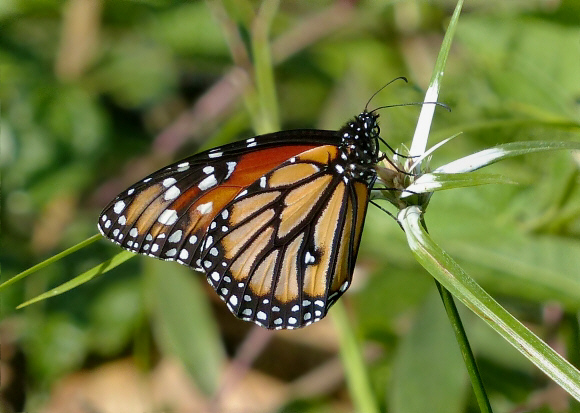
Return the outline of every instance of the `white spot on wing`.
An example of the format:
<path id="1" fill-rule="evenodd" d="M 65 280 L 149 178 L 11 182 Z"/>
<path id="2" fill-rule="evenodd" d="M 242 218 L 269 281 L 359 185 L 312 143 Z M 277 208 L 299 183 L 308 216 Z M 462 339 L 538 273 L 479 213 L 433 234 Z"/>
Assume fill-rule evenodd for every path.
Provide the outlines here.
<path id="1" fill-rule="evenodd" d="M 158 219 L 158 222 L 165 225 L 170 225 L 174 224 L 177 220 L 178 216 L 177 217 L 177 213 L 175 210 L 167 209 L 162 212 Z"/>
<path id="2" fill-rule="evenodd" d="M 234 199 L 237 199 L 246 195 L 249 192 L 246 190 L 244 190 L 240 192 Z"/>
<path id="3" fill-rule="evenodd" d="M 162 183 L 163 186 L 167 188 L 173 185 L 176 181 L 176 179 L 172 177 L 168 177 L 170 178 L 166 178 Z"/>
<path id="4" fill-rule="evenodd" d="M 164 195 L 164 199 L 167 201 L 172 200 L 176 198 L 180 195 L 180 189 L 173 185 L 166 191 Z"/>
<path id="5" fill-rule="evenodd" d="M 209 153 L 208 156 L 210 158 L 217 158 L 222 156 L 223 154 L 223 152 L 219 151 L 221 152 L 217 152 Z"/>
<path id="6" fill-rule="evenodd" d="M 168 241 L 171 243 L 175 243 L 180 241 L 182 236 L 182 230 L 176 230 L 168 239 Z"/>
<path id="7" fill-rule="evenodd" d="M 199 211 L 201 215 L 206 214 L 212 211 L 213 204 L 214 203 L 210 201 L 210 202 L 202 204 L 197 207 L 197 211 Z"/>
<path id="8" fill-rule="evenodd" d="M 226 163 L 228 170 L 226 177 L 225 175 L 225 180 L 227 180 L 231 175 L 234 171 L 236 166 L 236 162 L 228 162 Z"/>
<path id="9" fill-rule="evenodd" d="M 218 184 L 218 183 L 214 175 L 212 174 L 203 179 L 198 185 L 198 188 L 203 191 L 208 189 Z"/>
<path id="10" fill-rule="evenodd" d="M 115 204 L 113 209 L 116 214 L 119 214 L 124 210 L 125 206 L 125 202 L 123 201 L 119 201 L 116 203 Z"/>
<path id="11" fill-rule="evenodd" d="M 166 252 L 166 256 L 171 257 L 175 256 L 177 252 L 178 251 L 174 248 L 171 249 Z"/>

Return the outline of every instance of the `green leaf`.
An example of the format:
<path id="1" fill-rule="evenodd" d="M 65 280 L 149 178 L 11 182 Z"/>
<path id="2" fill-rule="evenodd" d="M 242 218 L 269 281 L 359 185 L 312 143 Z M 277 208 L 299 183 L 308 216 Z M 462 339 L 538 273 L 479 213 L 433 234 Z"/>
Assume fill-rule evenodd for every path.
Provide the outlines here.
<path id="1" fill-rule="evenodd" d="M 516 184 L 516 182 L 508 178 L 498 174 L 476 173 L 469 172 L 467 173 L 451 174 L 431 173 L 423 174 L 401 194 L 401 199 L 417 193 L 424 193 L 442 190 L 476 186 L 490 184 Z"/>
<path id="2" fill-rule="evenodd" d="M 528 141 L 524 142 L 515 142 L 499 145 L 456 160 L 435 169 L 434 173 L 443 173 L 452 174 L 470 172 L 507 158 L 522 155 L 538 152 L 564 149 L 575 150 L 580 150 L 580 142 L 561 142 L 539 141 Z"/>
<path id="3" fill-rule="evenodd" d="M 135 333 L 136 328 L 141 321 L 143 316 L 142 284 L 140 279 L 134 277 L 119 281 L 100 292 L 96 299 L 90 304 L 90 345 L 92 350 L 105 357 L 113 357 L 123 351 Z"/>
<path id="4" fill-rule="evenodd" d="M 405 231 L 409 245 L 420 264 L 432 274 L 440 283 L 501 335 L 518 350 L 558 384 L 576 399 L 580 400 L 580 372 L 505 310 L 470 277 L 461 269 L 457 263 L 436 244 L 424 230 L 420 224 L 421 212 L 418 207 L 409 207 L 399 213 L 399 219 Z"/>
<path id="5" fill-rule="evenodd" d="M 394 362 L 393 380 L 390 390 L 390 411 L 394 413 L 412 413 L 416 412 L 445 413 L 462 412 L 468 388 L 467 372 L 450 325 L 438 295 L 432 293 L 415 318 L 416 322 L 397 349 Z"/>
<path id="6" fill-rule="evenodd" d="M 150 304 L 154 325 L 154 330 L 157 341 L 164 353 L 174 355 L 180 359 L 188 372 L 203 392 L 208 395 L 215 394 L 219 383 L 219 379 L 225 360 L 224 351 L 205 291 L 202 289 L 200 275 L 180 265 L 156 260 L 146 260 L 146 294 Z"/>
<path id="7" fill-rule="evenodd" d="M 490 234 L 485 237 L 479 237 L 474 241 L 466 239 L 460 240 L 451 239 L 446 241 L 447 248 L 452 250 L 454 256 L 475 265 L 478 272 L 478 280 L 492 286 L 497 291 L 539 302 L 550 300 L 558 301 L 570 311 L 577 311 L 580 307 L 580 275 L 577 270 L 580 266 L 580 245 L 575 241 L 540 235 L 531 237 L 507 231 L 494 235 Z"/>

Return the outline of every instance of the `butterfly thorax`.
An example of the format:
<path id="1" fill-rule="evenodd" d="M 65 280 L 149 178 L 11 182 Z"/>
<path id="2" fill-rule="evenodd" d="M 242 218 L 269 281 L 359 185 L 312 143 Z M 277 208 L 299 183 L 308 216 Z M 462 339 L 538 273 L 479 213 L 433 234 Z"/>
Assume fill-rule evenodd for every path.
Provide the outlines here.
<path id="1" fill-rule="evenodd" d="M 376 179 L 376 171 L 371 167 L 380 160 L 379 141 L 379 135 L 380 131 L 377 120 L 378 115 L 364 111 L 349 122 L 340 129 L 340 133 L 342 140 L 340 147 L 342 154 L 342 159 L 346 161 L 347 174 L 353 179 L 370 183 Z"/>

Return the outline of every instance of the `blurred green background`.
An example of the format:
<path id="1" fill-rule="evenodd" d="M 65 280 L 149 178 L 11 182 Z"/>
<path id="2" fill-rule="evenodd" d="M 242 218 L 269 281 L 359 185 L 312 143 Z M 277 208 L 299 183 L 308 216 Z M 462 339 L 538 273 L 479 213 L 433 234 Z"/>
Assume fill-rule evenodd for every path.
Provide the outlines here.
<path id="1" fill-rule="evenodd" d="M 1 233 L 2 281 L 94 234 L 99 210 L 123 188 L 163 165 L 206 148 L 255 134 L 248 109 L 248 84 L 254 78 L 250 45 L 258 2 L 48 0 L 0 1 L 1 143 L 0 162 L 2 168 Z M 201 276 L 177 264 L 138 257 L 67 293 L 20 310 L 15 306 L 116 255 L 120 248 L 102 240 L 2 291 L 0 411 L 87 412 L 201 411 L 248 412 L 347 412 L 354 408 L 345 383 L 332 316 L 301 331 L 268 333 L 232 317 Z M 580 366 L 580 228 L 579 153 L 553 152 L 506 161 L 487 169 L 517 179 L 518 185 L 481 187 L 436 193 L 425 216 L 432 236 L 497 300 L 575 365 Z M 580 141 L 580 4 L 577 0 L 531 1 L 466 1 L 441 89 L 440 98 L 453 112 L 437 111 L 431 137 L 431 145 L 458 132 L 464 133 L 434 154 L 433 167 L 496 144 L 524 140 Z M 282 1 L 272 27 L 272 56 L 281 128 L 337 128 L 363 109 L 369 97 L 393 77 L 406 76 L 411 83 L 395 83 L 379 94 L 370 106 L 422 101 L 454 1 Z M 376 401 L 383 412 L 478 412 L 461 358 L 431 277 L 415 263 L 399 226 L 382 212 L 370 206 L 353 286 L 342 300 L 362 344 Z M 580 412 L 579 406 L 469 311 L 460 308 L 495 411 Z M 420 107 L 400 107 L 380 111 L 382 137 L 395 147 L 410 143 Z"/>

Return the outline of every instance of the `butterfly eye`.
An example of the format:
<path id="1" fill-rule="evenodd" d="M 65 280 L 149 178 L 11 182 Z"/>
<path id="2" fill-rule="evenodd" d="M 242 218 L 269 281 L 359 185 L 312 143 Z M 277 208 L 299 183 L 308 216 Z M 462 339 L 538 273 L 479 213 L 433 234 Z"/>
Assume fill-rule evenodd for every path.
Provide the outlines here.
<path id="1" fill-rule="evenodd" d="M 164 260 L 173 260 L 206 274 L 207 280 L 235 316 L 270 329 L 291 329 L 306 326 L 323 318 L 331 306 L 350 287 L 371 188 L 377 176 L 372 164 L 378 162 L 376 138 L 369 138 L 371 131 L 378 130 L 376 116 L 363 113 L 339 131 L 297 130 L 259 136 L 206 151 L 159 170 L 122 192 L 102 212 L 98 225 L 102 234 L 125 249 Z"/>

